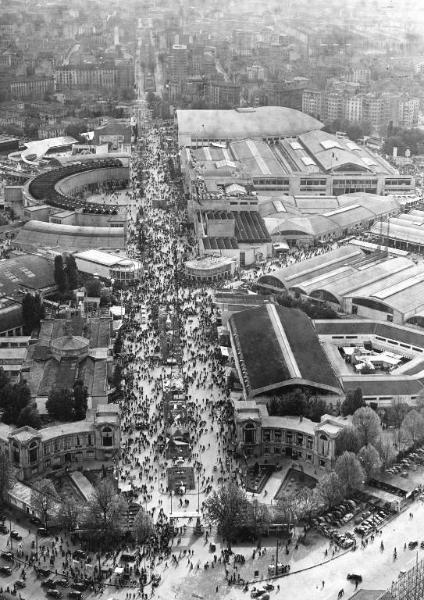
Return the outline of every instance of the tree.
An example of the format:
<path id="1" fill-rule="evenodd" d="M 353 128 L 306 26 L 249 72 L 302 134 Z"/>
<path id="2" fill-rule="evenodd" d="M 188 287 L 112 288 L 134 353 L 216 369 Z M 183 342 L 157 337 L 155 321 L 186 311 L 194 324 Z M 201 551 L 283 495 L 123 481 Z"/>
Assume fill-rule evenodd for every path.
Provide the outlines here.
<path id="1" fill-rule="evenodd" d="M 100 297 L 101 287 L 101 282 L 96 278 L 91 278 L 86 282 L 85 287 L 87 296 L 92 297 Z"/>
<path id="2" fill-rule="evenodd" d="M 401 439 L 408 447 L 424 439 L 424 416 L 420 413 L 414 409 L 405 415 L 401 425 Z"/>
<path id="3" fill-rule="evenodd" d="M 17 427 L 29 426 L 35 429 L 41 429 L 41 419 L 36 405 L 34 401 L 34 403 L 29 404 L 22 409 L 19 414 L 16 423 Z"/>
<path id="4" fill-rule="evenodd" d="M 13 472 L 10 461 L 8 452 L 2 451 L 0 454 L 0 503 L 3 504 L 6 498 L 7 493 L 11 487 L 13 482 Z"/>
<path id="5" fill-rule="evenodd" d="M 22 315 L 24 326 L 24 330 L 27 335 L 30 335 L 34 329 L 38 329 L 40 326 L 40 322 L 45 316 L 45 311 L 44 306 L 40 297 L 38 294 L 34 296 L 28 292 L 24 297 L 22 303 Z"/>
<path id="6" fill-rule="evenodd" d="M 375 445 L 381 436 L 381 425 L 379 417 L 374 410 L 369 407 L 360 407 L 353 415 L 352 422 L 356 429 L 361 447 L 370 444 Z"/>
<path id="7" fill-rule="evenodd" d="M 303 521 L 309 524 L 314 516 L 315 517 L 319 509 L 320 503 L 320 498 L 316 490 L 306 487 L 302 487 L 299 491 L 296 496 L 299 507 L 299 515 L 302 520 Z"/>
<path id="8" fill-rule="evenodd" d="M 66 274 L 62 255 L 56 255 L 54 262 L 54 279 L 60 293 L 64 293 L 68 288 L 68 283 Z"/>
<path id="9" fill-rule="evenodd" d="M 368 481 L 374 477 L 378 473 L 381 468 L 382 462 L 378 452 L 374 446 L 370 444 L 366 445 L 368 446 L 363 446 L 360 450 L 358 456 L 359 460 L 364 472 L 366 477 L 366 481 Z"/>
<path id="10" fill-rule="evenodd" d="M 141 508 L 136 515 L 133 523 L 132 532 L 137 544 L 146 544 L 155 534 L 155 528 L 153 520 L 150 514 Z"/>
<path id="11" fill-rule="evenodd" d="M 231 482 L 220 487 L 218 491 L 214 490 L 210 496 L 204 501 L 204 508 L 209 521 L 217 524 L 218 531 L 227 542 L 228 549 L 231 549 L 231 543 L 235 538 L 239 528 L 244 524 L 248 506 L 248 502 L 244 491 L 235 482 Z"/>
<path id="12" fill-rule="evenodd" d="M 71 253 L 66 256 L 66 272 L 68 283 L 69 289 L 74 290 L 79 286 L 77 265 L 74 257 Z"/>
<path id="13" fill-rule="evenodd" d="M 3 408 L 3 414 L 2 419 L 4 423 L 11 424 L 16 424 L 21 411 L 31 402 L 31 393 L 25 381 L 20 382 L 12 385 L 8 384 L 2 389 L 0 391 L 0 407 Z"/>
<path id="14" fill-rule="evenodd" d="M 51 418 L 66 422 L 68 421 L 72 421 L 74 417 L 75 401 L 72 391 L 67 389 L 51 389 L 46 404 L 46 408 Z"/>
<path id="15" fill-rule="evenodd" d="M 358 433 L 354 427 L 348 425 L 341 430 L 337 436 L 335 444 L 335 450 L 336 456 L 340 456 L 343 452 L 347 451 L 355 453 L 359 452 L 360 445 Z"/>
<path id="16" fill-rule="evenodd" d="M 84 143 L 85 141 L 84 137 L 81 136 L 81 133 L 87 133 L 87 124 L 83 121 L 78 122 L 74 123 L 69 123 L 65 129 L 65 135 L 72 137 L 81 142 Z"/>
<path id="17" fill-rule="evenodd" d="M 358 409 L 364 406 L 365 404 L 363 400 L 361 387 L 347 393 L 346 398 L 342 404 L 341 411 L 343 416 L 351 415 Z"/>
<path id="18" fill-rule="evenodd" d="M 397 455 L 392 440 L 386 437 L 382 436 L 379 441 L 376 447 L 379 453 L 380 458 L 382 462 L 382 467 L 386 468 L 391 466 L 395 462 Z"/>
<path id="19" fill-rule="evenodd" d="M 286 492 L 279 497 L 277 503 L 277 507 L 276 511 L 280 520 L 284 523 L 289 525 L 294 523 L 298 520 L 299 516 L 299 509 L 300 509 L 296 494 L 292 492 Z"/>
<path id="20" fill-rule="evenodd" d="M 60 516 L 60 522 L 66 530 L 70 532 L 74 530 L 79 524 L 81 519 L 81 508 L 80 504 L 75 501 L 75 499 L 69 496 L 62 499 L 62 503 L 60 507 L 59 518 Z"/>
<path id="21" fill-rule="evenodd" d="M 259 539 L 261 535 L 269 524 L 271 523 L 271 516 L 267 506 L 261 503 L 256 499 L 255 499 L 248 503 L 247 519 L 246 522 L 247 528 L 255 538 L 255 539 Z"/>
<path id="22" fill-rule="evenodd" d="M 335 470 L 342 484 L 342 488 L 345 489 L 347 495 L 350 495 L 354 491 L 362 487 L 365 476 L 361 465 L 355 454 L 351 452 L 345 452 L 336 459 Z"/>
<path id="23" fill-rule="evenodd" d="M 78 379 L 75 383 L 73 388 L 74 406 L 74 420 L 80 420 L 85 419 L 87 409 L 88 397 L 87 387 L 84 385 L 82 380 Z"/>
<path id="24" fill-rule="evenodd" d="M 48 522 L 58 511 L 60 499 L 52 482 L 47 479 L 41 479 L 33 484 L 31 495 L 31 503 L 38 514 L 40 514 L 46 529 L 48 528 Z"/>
<path id="25" fill-rule="evenodd" d="M 316 490 L 316 494 L 322 501 L 326 507 L 331 508 L 340 502 L 344 496 L 344 489 L 343 484 L 337 473 L 334 470 L 324 475 L 317 485 Z"/>
<path id="26" fill-rule="evenodd" d="M 122 534 L 121 523 L 120 519 L 125 509 L 125 502 L 117 492 L 112 482 L 108 479 L 103 479 L 96 487 L 94 492 L 87 503 L 86 522 L 87 526 L 95 532 L 97 532 L 98 539 L 103 544 L 111 541 Z"/>

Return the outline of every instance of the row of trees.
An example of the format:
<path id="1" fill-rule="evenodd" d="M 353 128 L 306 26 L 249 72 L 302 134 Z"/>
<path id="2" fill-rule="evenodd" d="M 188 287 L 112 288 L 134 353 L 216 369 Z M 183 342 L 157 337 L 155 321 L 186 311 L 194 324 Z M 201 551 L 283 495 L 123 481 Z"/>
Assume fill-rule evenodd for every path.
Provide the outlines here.
<path id="1" fill-rule="evenodd" d="M 298 308 L 307 314 L 312 319 L 337 319 L 338 315 L 329 305 L 321 303 L 314 303 L 308 300 L 305 300 L 300 297 L 296 298 L 292 297 L 287 292 L 280 294 L 277 298 L 277 303 L 284 307 L 293 308 Z"/>
<path id="2" fill-rule="evenodd" d="M 95 487 L 95 491 L 85 505 L 83 506 L 71 497 L 61 498 L 52 481 L 48 479 L 42 479 L 34 483 L 31 501 L 35 509 L 42 517 L 43 524 L 47 529 L 53 520 L 58 521 L 67 531 L 73 531 L 78 528 L 82 534 L 87 534 L 92 544 L 103 548 L 115 546 L 123 536 L 129 532 L 138 543 L 142 544 L 148 542 L 155 534 L 155 527 L 152 517 L 141 508 L 137 515 L 130 530 L 124 518 L 127 513 L 128 507 L 126 501 L 117 491 L 111 480 L 104 478 Z"/>
<path id="3" fill-rule="evenodd" d="M 72 389 L 61 388 L 57 389 L 52 389 L 49 394 L 46 404 L 46 408 L 50 417 L 63 422 L 76 421 L 85 419 L 87 409 L 88 395 L 88 390 L 81 379 L 76 380 Z"/>
<path id="4" fill-rule="evenodd" d="M 324 400 L 313 396 L 309 397 L 300 389 L 280 397 L 273 397 L 268 404 L 268 410 L 270 415 L 284 416 L 288 415 L 293 416 L 303 416 L 310 419 L 315 422 L 319 422 L 322 416 L 332 411 L 332 407 L 329 407 Z"/>

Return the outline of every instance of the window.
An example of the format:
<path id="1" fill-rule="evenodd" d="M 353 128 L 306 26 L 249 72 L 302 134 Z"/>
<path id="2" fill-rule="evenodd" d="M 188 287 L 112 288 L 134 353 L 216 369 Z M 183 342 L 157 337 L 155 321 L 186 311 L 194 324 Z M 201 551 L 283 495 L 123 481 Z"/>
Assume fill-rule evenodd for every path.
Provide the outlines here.
<path id="1" fill-rule="evenodd" d="M 265 442 L 269 442 L 271 439 L 271 431 L 269 430 L 263 430 L 263 441 Z"/>
<path id="2" fill-rule="evenodd" d="M 113 445 L 113 433 L 111 428 L 109 427 L 104 427 L 102 431 L 102 445 L 105 446 L 109 447 Z"/>
<path id="3" fill-rule="evenodd" d="M 13 460 L 14 464 L 19 465 L 20 465 L 20 450 L 19 446 L 15 441 L 13 444 L 13 450 L 12 454 L 13 456 Z"/>
<path id="4" fill-rule="evenodd" d="M 264 449 L 264 454 L 270 454 L 270 448 L 269 446 L 265 446 Z"/>
<path id="5" fill-rule="evenodd" d="M 88 434 L 87 440 L 87 444 L 88 446 L 92 446 L 93 445 L 92 442 L 92 438 L 91 434 Z"/>
<path id="6" fill-rule="evenodd" d="M 44 445 L 44 455 L 49 455 L 51 451 L 50 443 L 49 445 L 48 443 Z"/>
<path id="7" fill-rule="evenodd" d="M 297 439 L 296 441 L 297 445 L 298 445 L 302 446 L 303 444 L 303 435 L 301 434 L 297 434 Z"/>
<path id="8" fill-rule="evenodd" d="M 57 440 L 55 440 L 54 443 L 54 451 L 55 453 L 59 451 L 60 447 L 59 441 Z"/>
<path id="9" fill-rule="evenodd" d="M 81 441 L 79 436 L 77 434 L 76 439 L 76 446 L 79 447 L 81 446 Z"/>
<path id="10" fill-rule="evenodd" d="M 280 443 L 281 443 L 282 439 L 282 434 L 281 430 L 275 430 L 274 433 L 274 441 Z"/>
<path id="11" fill-rule="evenodd" d="M 38 447 L 37 442 L 34 441 L 30 443 L 28 452 L 29 462 L 32 463 L 37 462 L 38 456 Z"/>
<path id="12" fill-rule="evenodd" d="M 308 436 L 306 445 L 307 449 L 313 449 L 313 438 L 309 437 Z"/>
<path id="13" fill-rule="evenodd" d="M 281 452 L 281 447 L 277 446 L 275 446 L 274 449 L 274 454 L 280 454 Z"/>

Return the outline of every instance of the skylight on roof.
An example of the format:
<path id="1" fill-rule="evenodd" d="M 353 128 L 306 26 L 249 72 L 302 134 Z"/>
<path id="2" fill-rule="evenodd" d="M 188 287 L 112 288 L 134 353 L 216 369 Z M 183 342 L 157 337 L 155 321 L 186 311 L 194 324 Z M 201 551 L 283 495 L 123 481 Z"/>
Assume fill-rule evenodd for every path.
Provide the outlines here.
<path id="1" fill-rule="evenodd" d="M 311 166 L 316 164 L 312 158 L 308 156 L 302 156 L 301 159 L 303 163 L 307 166 Z"/>
<path id="2" fill-rule="evenodd" d="M 329 139 L 328 140 L 324 140 L 320 142 L 324 149 L 327 150 L 334 148 L 342 149 L 342 147 L 339 143 L 338 141 Z"/>
<path id="3" fill-rule="evenodd" d="M 345 143 L 347 144 L 346 145 L 349 149 L 350 150 L 361 150 L 361 149 L 355 142 L 349 141 Z"/>
<path id="4" fill-rule="evenodd" d="M 301 150 L 302 148 L 301 144 L 300 143 L 296 141 L 292 141 L 291 143 L 290 141 L 290 146 L 291 146 L 293 150 Z"/>
<path id="5" fill-rule="evenodd" d="M 364 163 L 368 166 L 375 166 L 378 164 L 372 158 L 368 157 L 363 157 L 362 159 Z"/>

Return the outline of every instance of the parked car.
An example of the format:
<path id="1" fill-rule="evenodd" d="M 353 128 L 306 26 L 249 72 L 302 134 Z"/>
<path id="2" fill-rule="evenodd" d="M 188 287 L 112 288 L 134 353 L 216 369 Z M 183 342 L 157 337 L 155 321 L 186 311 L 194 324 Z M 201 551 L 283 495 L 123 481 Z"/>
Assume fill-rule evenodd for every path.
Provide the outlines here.
<path id="1" fill-rule="evenodd" d="M 71 587 L 75 590 L 83 592 L 87 587 L 87 585 L 85 583 L 81 582 L 76 582 L 71 584 Z"/>
<path id="2" fill-rule="evenodd" d="M 31 516 L 29 520 L 30 522 L 31 523 L 35 525 L 41 525 L 41 520 L 36 516 Z"/>
<path id="3" fill-rule="evenodd" d="M 21 534 L 19 534 L 19 532 L 15 530 L 12 530 L 10 533 L 10 537 L 15 540 L 20 541 L 23 539 Z"/>
<path id="4" fill-rule="evenodd" d="M 0 532 L 1 534 L 5 534 L 9 533 L 9 529 L 3 524 L 0 524 Z"/>
<path id="5" fill-rule="evenodd" d="M 2 575 L 6 575 L 8 576 L 12 574 L 12 569 L 10 566 L 4 565 L 0 565 L 0 572 Z"/>
<path id="6" fill-rule="evenodd" d="M 68 592 L 68 598 L 70 598 L 76 600 L 81 600 L 82 598 L 82 591 L 72 590 Z"/>
<path id="7" fill-rule="evenodd" d="M 37 570 L 37 574 L 40 576 L 44 577 L 48 577 L 51 573 L 52 572 L 48 569 L 42 568 L 38 568 Z"/>
<path id="8" fill-rule="evenodd" d="M 418 545 L 418 541 L 410 541 L 408 544 L 408 548 L 411 550 L 415 549 Z"/>
<path id="9" fill-rule="evenodd" d="M 55 581 L 51 578 L 45 580 L 41 583 L 42 587 L 45 587 L 54 589 L 55 587 Z"/>
<path id="10" fill-rule="evenodd" d="M 259 598 L 264 594 L 266 593 L 266 590 L 263 588 L 253 588 L 250 595 L 251 598 Z"/>
<path id="11" fill-rule="evenodd" d="M 14 584 L 15 588 L 22 589 L 26 587 L 26 585 L 25 581 L 21 580 L 17 580 Z"/>
<path id="12" fill-rule="evenodd" d="M 86 552 L 83 551 L 79 549 L 78 549 L 73 552 L 73 555 L 72 555 L 75 560 L 86 560 L 87 557 Z"/>
<path id="13" fill-rule="evenodd" d="M 266 591 L 270 591 L 274 590 L 274 585 L 270 583 L 265 583 L 267 584 L 263 584 L 265 585 L 263 586 Z"/>
<path id="14" fill-rule="evenodd" d="M 58 579 L 54 580 L 54 586 L 55 588 L 60 587 L 68 587 L 68 581 L 64 579 Z"/>
<path id="15" fill-rule="evenodd" d="M 14 558 L 12 552 L 6 551 L 4 551 L 0 553 L 0 557 L 9 562 L 13 562 Z"/>
<path id="16" fill-rule="evenodd" d="M 46 593 L 47 595 L 48 596 L 59 599 L 63 597 L 63 593 L 56 589 L 48 589 Z"/>
<path id="17" fill-rule="evenodd" d="M 44 527 L 39 527 L 37 530 L 37 535 L 41 537 L 45 537 L 49 536 L 49 534 L 48 530 Z"/>

